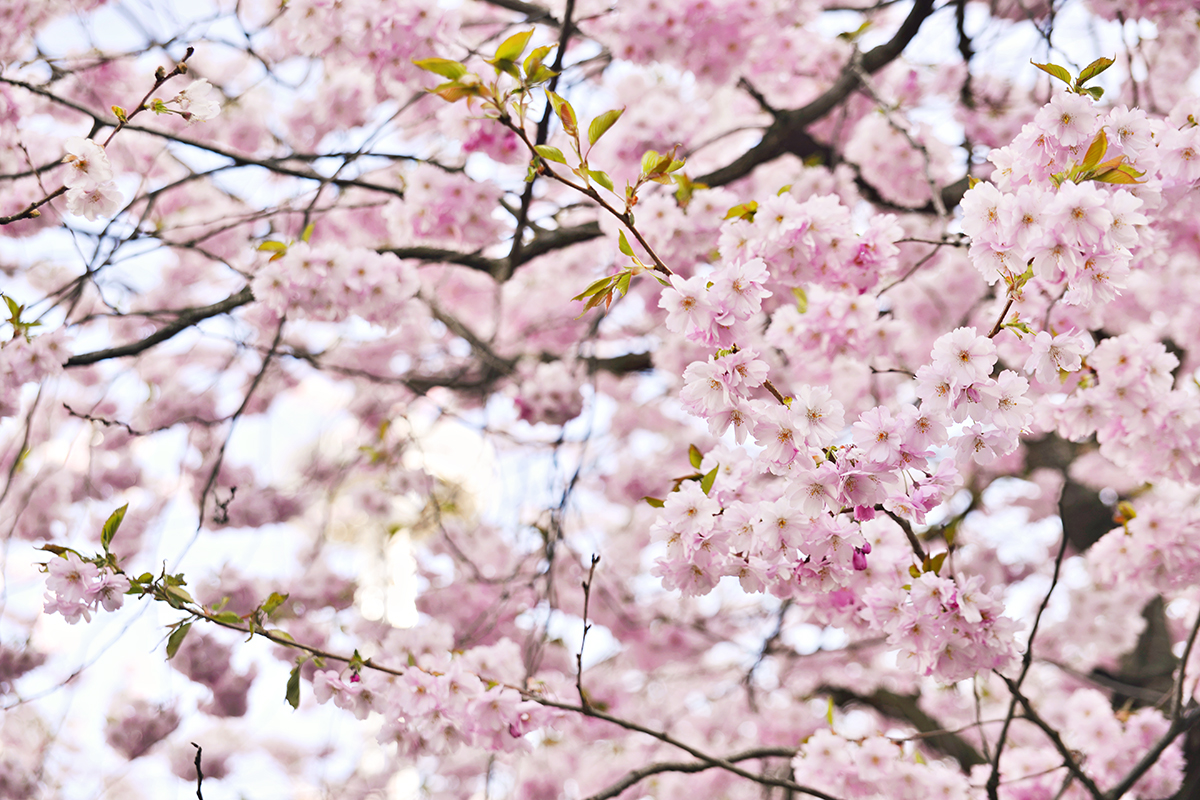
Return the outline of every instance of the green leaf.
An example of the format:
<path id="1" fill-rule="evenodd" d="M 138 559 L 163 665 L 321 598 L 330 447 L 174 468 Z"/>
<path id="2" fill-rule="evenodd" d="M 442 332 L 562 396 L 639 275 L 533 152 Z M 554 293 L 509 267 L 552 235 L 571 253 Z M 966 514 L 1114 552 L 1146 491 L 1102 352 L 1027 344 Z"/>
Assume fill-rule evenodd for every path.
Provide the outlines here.
<path id="1" fill-rule="evenodd" d="M 655 508 L 662 508 L 665 506 L 665 502 L 660 499 L 648 496 L 643 497 L 643 499 L 646 503 Z"/>
<path id="2" fill-rule="evenodd" d="M 112 541 L 118 529 L 122 522 L 128 507 L 127 503 L 113 512 L 106 521 L 103 527 L 101 540 L 103 548 L 107 554 Z"/>
<path id="3" fill-rule="evenodd" d="M 610 110 L 596 117 L 589 126 L 588 135 L 589 144 L 594 145 L 616 122 L 620 117 L 625 109 L 624 108 L 617 110 Z"/>
<path id="4" fill-rule="evenodd" d="M 268 599 L 262 603 L 262 609 L 268 616 L 272 614 L 288 599 L 289 595 L 276 592 L 272 592 Z"/>
<path id="5" fill-rule="evenodd" d="M 497 49 L 494 56 L 494 61 L 516 61 L 523 54 L 534 31 L 531 30 L 515 34 L 506 39 Z"/>
<path id="6" fill-rule="evenodd" d="M 613 182 L 609 176 L 603 171 L 589 169 L 587 172 L 589 176 L 603 187 L 611 192 L 615 191 Z"/>
<path id="7" fill-rule="evenodd" d="M 1090 96 L 1095 100 L 1099 100 L 1104 94 L 1104 89 L 1098 85 L 1093 87 L 1085 87 L 1082 91 Z"/>
<path id="8" fill-rule="evenodd" d="M 702 491 L 707 495 L 712 488 L 715 482 L 719 468 L 719 465 L 715 467 L 710 471 L 702 476 L 700 484 Z"/>
<path id="9" fill-rule="evenodd" d="M 730 208 L 727 212 L 724 218 L 726 220 L 734 218 L 740 218 L 752 222 L 758 207 L 758 203 L 752 200 L 746 203 L 740 204 Z"/>
<path id="10" fill-rule="evenodd" d="M 632 276 L 632 272 L 625 271 L 619 277 L 615 285 L 616 290 L 623 296 L 627 294 Z"/>
<path id="11" fill-rule="evenodd" d="M 310 222 L 303 231 L 301 235 L 301 241 L 308 243 L 315 229 L 315 223 Z"/>
<path id="12" fill-rule="evenodd" d="M 574 138 L 578 136 L 577 118 L 571 104 L 555 92 L 547 91 L 547 96 L 551 103 L 555 113 L 559 118 L 566 133 Z"/>
<path id="13" fill-rule="evenodd" d="M 436 74 L 452 81 L 456 80 L 467 74 L 467 70 L 464 65 L 456 61 L 439 58 L 418 59 L 412 59 L 412 63 L 422 69 Z"/>
<path id="14" fill-rule="evenodd" d="M 257 251 L 264 252 L 271 252 L 286 253 L 288 246 L 286 243 L 275 241 L 264 241 L 257 247 Z"/>
<path id="15" fill-rule="evenodd" d="M 1105 57 L 1101 57 L 1094 61 L 1082 70 L 1076 84 L 1077 87 L 1081 87 L 1085 83 L 1105 71 L 1114 63 L 1114 59 Z"/>
<path id="16" fill-rule="evenodd" d="M 703 459 L 703 455 L 696 445 L 693 444 L 689 446 L 688 453 L 689 463 L 696 469 L 700 469 Z"/>
<path id="17" fill-rule="evenodd" d="M 1101 160 L 1107 151 L 1108 144 L 1106 135 L 1102 128 L 1089 147 L 1086 153 L 1081 166 L 1085 169 L 1090 170 L 1094 168 Z"/>
<path id="18" fill-rule="evenodd" d="M 798 312 L 802 314 L 806 313 L 808 308 L 808 301 L 806 292 L 803 288 L 797 286 L 792 289 L 792 292 L 796 299 Z"/>
<path id="19" fill-rule="evenodd" d="M 919 578 L 921 574 L 921 569 L 915 565 L 910 565 L 909 570 L 909 574 L 914 578 Z"/>
<path id="20" fill-rule="evenodd" d="M 300 667 L 296 666 L 290 673 L 286 686 L 285 699 L 294 710 L 298 708 L 300 701 Z"/>
<path id="21" fill-rule="evenodd" d="M 1055 78 L 1059 79 L 1069 86 L 1071 86 L 1072 82 L 1070 74 L 1066 69 L 1060 66 L 1052 64 L 1040 64 L 1031 60 L 1031 64 Z"/>
<path id="22" fill-rule="evenodd" d="M 451 81 L 442 84 L 428 91 L 439 96 L 445 101 L 453 103 L 466 97 L 479 96 L 481 92 L 478 84 L 465 84 L 458 81 Z"/>
<path id="23" fill-rule="evenodd" d="M 545 57 L 557 46 L 553 44 L 535 48 L 525 60 L 523 66 L 528 80 L 533 81 L 538 81 L 537 75 L 544 69 L 543 64 Z M 547 73 L 551 70 L 545 70 Z"/>
<path id="24" fill-rule="evenodd" d="M 580 294 L 572 298 L 572 300 L 579 301 L 610 289 L 619 276 L 613 275 L 599 279 L 591 284 Z"/>
<path id="25" fill-rule="evenodd" d="M 165 588 L 166 593 L 177 600 L 180 601 L 194 604 L 195 602 L 191 595 L 179 585 L 172 585 L 168 584 Z"/>
<path id="26" fill-rule="evenodd" d="M 549 145 L 535 145 L 534 149 L 543 159 L 557 163 L 567 164 L 566 158 L 560 149 Z"/>
<path id="27" fill-rule="evenodd" d="M 188 633 L 192 623 L 188 622 L 180 625 L 170 634 L 167 641 L 166 650 L 168 661 L 176 655 L 178 650 Z"/>
<path id="28" fill-rule="evenodd" d="M 621 253 L 632 258 L 634 257 L 634 253 L 623 230 L 619 231 L 619 248 Z"/>
<path id="29" fill-rule="evenodd" d="M 242 623 L 242 619 L 239 615 L 232 611 L 223 611 L 213 616 L 213 619 L 219 622 L 228 624 L 239 625 Z"/>
<path id="30" fill-rule="evenodd" d="M 648 150 L 643 155 L 641 162 L 641 170 L 642 174 L 649 174 L 654 166 L 663 158 L 655 150 Z"/>
<path id="31" fill-rule="evenodd" d="M 939 574 L 941 569 L 948 554 L 948 551 L 944 551 L 926 559 L 925 571 Z"/>
<path id="32" fill-rule="evenodd" d="M 282 639 L 291 642 L 295 642 L 294 637 L 289 633 L 281 629 L 270 629 L 265 632 L 267 635 Z"/>

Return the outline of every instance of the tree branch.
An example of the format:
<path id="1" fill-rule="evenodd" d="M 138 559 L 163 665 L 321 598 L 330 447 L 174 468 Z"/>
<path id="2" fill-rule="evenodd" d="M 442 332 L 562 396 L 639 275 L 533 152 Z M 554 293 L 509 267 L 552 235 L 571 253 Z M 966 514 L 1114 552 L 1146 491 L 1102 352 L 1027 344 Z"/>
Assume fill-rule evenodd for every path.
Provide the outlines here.
<path id="1" fill-rule="evenodd" d="M 687 773 L 696 773 L 715 768 L 716 764 L 704 761 L 694 762 L 658 762 L 633 771 L 601 792 L 591 796 L 586 800 L 607 800 L 618 796 L 624 791 L 650 776 L 666 772 Z M 796 751 L 785 748 L 758 748 L 727 756 L 724 760 L 731 763 L 754 759 L 774 758 L 792 758 Z"/>
<path id="2" fill-rule="evenodd" d="M 72 356 L 63 365 L 68 368 L 88 365 L 110 359 L 136 355 L 149 349 L 155 345 L 171 338 L 190 327 L 205 319 L 227 313 L 255 300 L 248 285 L 235 294 L 217 303 L 208 306 L 181 310 L 175 320 L 143 339 L 132 343 L 112 348 Z"/>
<path id="3" fill-rule="evenodd" d="M 808 126 L 826 116 L 831 110 L 844 101 L 860 84 L 859 78 L 853 65 L 848 65 L 833 86 L 803 108 L 780 111 L 765 132 L 760 142 L 730 164 L 694 180 L 709 186 L 723 186 L 747 175 L 756 167 L 788 153 L 804 158 L 813 155 L 823 155 L 828 162 L 831 149 L 817 142 L 805 131 Z M 933 0 L 917 0 L 908 16 L 891 40 L 870 50 L 861 57 L 861 70 L 872 75 L 897 58 L 916 34 L 924 21 L 933 12 Z"/>

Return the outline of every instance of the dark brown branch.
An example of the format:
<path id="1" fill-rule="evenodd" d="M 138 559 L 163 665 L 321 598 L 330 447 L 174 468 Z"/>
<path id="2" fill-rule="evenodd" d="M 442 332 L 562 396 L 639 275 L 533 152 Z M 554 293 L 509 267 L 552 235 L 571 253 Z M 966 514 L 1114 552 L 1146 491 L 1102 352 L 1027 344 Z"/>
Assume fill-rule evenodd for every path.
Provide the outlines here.
<path id="1" fill-rule="evenodd" d="M 179 333 L 205 319 L 227 313 L 254 300 L 251 290 L 248 286 L 237 293 L 217 303 L 208 306 L 181 310 L 174 320 L 144 339 L 117 347 L 76 355 L 69 358 L 64 366 L 69 368 L 88 365 L 106 360 L 140 354 L 154 346 L 173 337 Z"/>
<path id="2" fill-rule="evenodd" d="M 777 787 L 826 800 L 838 800 L 834 797 L 819 790 L 801 785 L 793 781 L 750 772 L 725 759 L 709 755 L 667 734 L 606 713 L 593 706 L 583 707 L 560 702 L 523 690 L 522 694 L 528 699 L 547 707 L 578 713 L 582 715 L 606 721 L 630 731 L 642 733 L 660 741 L 685 751 L 697 759 L 764 786 Z"/>
<path id="3" fill-rule="evenodd" d="M 515 271 L 522 250 L 525 230 L 529 223 L 529 214 L 533 198 L 534 180 L 530 180 L 526 184 L 522 195 L 507 265 L 498 276 L 502 283 Z M 547 86 L 547 91 L 552 92 L 556 90 L 563 66 L 567 46 L 573 29 L 572 22 L 575 0 L 567 0 L 557 48 L 551 69 L 553 73 Z M 553 108 L 548 102 L 542 117 L 539 121 L 536 132 L 536 144 L 541 145 L 547 141 Z M 523 129 L 521 135 L 525 139 Z"/>
<path id="4" fill-rule="evenodd" d="M 756 167 L 788 153 L 804 158 L 814 155 L 821 155 L 829 162 L 830 148 L 817 142 L 805 131 L 808 126 L 823 118 L 837 106 L 846 100 L 859 85 L 859 77 L 849 64 L 834 85 L 813 101 L 801 108 L 780 111 L 765 132 L 760 142 L 732 163 L 709 174 L 698 177 L 694 181 L 711 186 L 723 186 L 747 175 Z M 897 58 L 916 34 L 924 21 L 933 12 L 933 0 L 917 0 L 908 16 L 891 40 L 872 49 L 861 57 L 860 68 L 868 74 L 873 74 Z"/>
<path id="5" fill-rule="evenodd" d="M 710 762 L 697 761 L 695 762 L 662 762 L 654 763 L 633 771 L 601 792 L 591 796 L 586 800 L 606 800 L 617 797 L 624 791 L 650 776 L 667 772 L 684 773 L 695 773 L 714 769 L 717 765 Z M 723 760 L 733 763 L 754 759 L 777 758 L 792 758 L 796 751 L 785 748 L 757 748 L 728 756 Z"/>
<path id="6" fill-rule="evenodd" d="M 838 706 L 858 704 L 871 708 L 890 718 L 910 724 L 922 734 L 921 738 L 933 748 L 955 759 L 966 769 L 988 762 L 971 744 L 954 732 L 946 729 L 935 719 L 924 712 L 918 705 L 918 696 L 897 694 L 884 689 L 878 689 L 869 695 L 861 695 L 844 688 L 828 687 L 820 691 L 829 695 Z"/>
<path id="7" fill-rule="evenodd" d="M 593 584 L 595 569 L 600 560 L 599 554 L 593 554 L 587 578 L 581 583 L 584 594 L 583 615 L 583 629 L 579 651 L 576 656 L 577 668 L 576 686 L 581 705 L 590 705 L 582 683 L 583 665 L 582 661 L 587 635 L 592 625 L 588 621 L 591 590 Z"/>
<path id="8" fill-rule="evenodd" d="M 1075 779 L 1081 782 L 1095 800 L 1106 800 L 1106 796 L 1089 776 L 1085 773 L 1077 762 L 1074 755 L 1064 742 L 1058 732 L 1045 721 L 1033 708 L 1029 700 L 1021 693 L 1017 682 L 1000 675 L 1013 695 L 1014 701 L 1021 705 L 1025 713 L 1025 718 L 1041 729 L 1050 740 L 1064 761 L 1065 766 Z M 991 790 L 991 781 L 989 781 L 989 794 Z"/>

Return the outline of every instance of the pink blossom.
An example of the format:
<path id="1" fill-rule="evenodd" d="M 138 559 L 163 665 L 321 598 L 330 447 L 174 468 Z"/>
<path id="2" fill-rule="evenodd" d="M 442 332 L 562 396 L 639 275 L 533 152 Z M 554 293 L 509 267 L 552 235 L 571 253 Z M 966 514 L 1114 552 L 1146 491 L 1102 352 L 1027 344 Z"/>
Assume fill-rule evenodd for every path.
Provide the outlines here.
<path id="1" fill-rule="evenodd" d="M 86 187 L 78 186 L 70 189 L 67 193 L 67 210 L 72 214 L 85 217 L 90 222 L 102 217 L 113 217 L 125 201 L 123 196 L 113 183 L 107 182 Z"/>
<path id="2" fill-rule="evenodd" d="M 88 192 L 112 180 L 113 170 L 103 147 L 93 140 L 80 137 L 68 137 L 63 144 L 67 154 L 62 161 L 70 166 L 64 182 L 69 189 L 79 189 L 83 192 Z"/>

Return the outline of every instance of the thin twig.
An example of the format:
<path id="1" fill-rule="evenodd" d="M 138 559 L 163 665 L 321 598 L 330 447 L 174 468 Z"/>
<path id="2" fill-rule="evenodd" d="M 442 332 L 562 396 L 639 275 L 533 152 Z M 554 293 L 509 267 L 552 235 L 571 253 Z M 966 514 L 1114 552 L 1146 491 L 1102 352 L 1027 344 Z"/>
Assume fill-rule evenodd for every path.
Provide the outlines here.
<path id="1" fill-rule="evenodd" d="M 584 593 L 583 616 L 583 631 L 579 650 L 576 656 L 577 670 L 576 685 L 581 704 L 586 707 L 590 705 L 582 684 L 583 663 L 582 658 L 587 635 L 592 625 L 588 621 L 590 595 L 595 569 L 600 560 L 599 554 L 592 554 L 591 563 L 587 579 L 581 583 Z"/>
<path id="2" fill-rule="evenodd" d="M 986 785 L 989 800 L 998 800 L 998 793 L 1001 757 L 1011 722 L 1014 717 L 1017 703 L 1022 700 L 1019 690 L 1032 664 L 1034 640 L 1044 613 L 1057 584 L 1068 544 L 1068 538 L 1065 531 L 1061 534 L 1062 540 L 1055 562 L 1050 586 L 1039 607 L 1030 633 L 1018 678 L 1013 682 L 1004 676 L 999 676 L 1009 685 L 1013 695 L 1001 732 L 997 740 L 995 752 L 992 763 L 992 769 Z M 1027 714 L 1034 716 L 1026 701 L 1021 704 L 1026 707 Z"/>
<path id="3" fill-rule="evenodd" d="M 197 778 L 197 786 L 196 791 L 198 800 L 203 800 L 202 791 L 202 783 L 203 777 L 201 761 L 202 753 L 202 747 L 192 741 L 192 746 L 196 748 L 196 753 L 194 762 Z"/>

